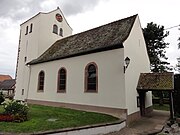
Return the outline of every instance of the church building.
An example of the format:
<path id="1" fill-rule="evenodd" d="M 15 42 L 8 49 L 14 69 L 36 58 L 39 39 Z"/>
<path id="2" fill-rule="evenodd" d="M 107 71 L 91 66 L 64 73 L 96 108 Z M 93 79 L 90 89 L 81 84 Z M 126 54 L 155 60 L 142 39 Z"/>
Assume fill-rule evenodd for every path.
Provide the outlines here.
<path id="1" fill-rule="evenodd" d="M 39 13 L 25 22 L 21 24 L 20 33 L 18 55 L 17 61 L 16 80 L 15 99 L 21 100 L 25 100 L 29 103 L 64 107 L 106 113 L 125 119 L 129 122 L 134 120 L 140 117 L 139 96 L 138 91 L 136 90 L 140 74 L 150 72 L 150 64 L 142 31 L 138 15 L 134 15 L 81 33 L 72 35 L 72 30 L 63 14 L 59 8 L 48 13 Z M 150 111 L 152 108 L 152 97 L 151 92 L 147 92 L 144 99 L 146 111 Z"/>

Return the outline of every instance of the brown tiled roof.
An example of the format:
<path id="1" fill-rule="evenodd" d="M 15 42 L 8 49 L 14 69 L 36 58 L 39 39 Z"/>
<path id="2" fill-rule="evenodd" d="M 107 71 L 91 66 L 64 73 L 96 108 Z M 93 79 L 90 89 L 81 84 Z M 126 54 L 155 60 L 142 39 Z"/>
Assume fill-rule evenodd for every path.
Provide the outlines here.
<path id="1" fill-rule="evenodd" d="M 174 85 L 173 78 L 174 74 L 171 72 L 167 72 L 165 73 L 141 73 L 139 79 L 137 87 L 137 90 L 172 90 L 174 89 Z"/>
<path id="2" fill-rule="evenodd" d="M 15 83 L 15 79 L 12 79 L 8 80 L 4 80 L 4 81 L 0 83 L 0 91 L 2 89 L 3 90 L 14 89 Z"/>
<path id="3" fill-rule="evenodd" d="M 138 15 L 135 15 L 130 17 L 113 22 L 93 29 L 74 35 L 67 37 L 57 41 L 46 51 L 38 58 L 34 60 L 27 64 L 34 64 L 41 63 L 49 61 L 71 57 L 93 53 L 108 50 L 119 48 L 123 48 L 123 42 L 126 40 L 130 33 L 135 20 L 137 16 Z"/>
<path id="4" fill-rule="evenodd" d="M 3 82 L 1 81 L 12 79 L 12 77 L 8 75 L 0 75 L 0 82 Z"/>

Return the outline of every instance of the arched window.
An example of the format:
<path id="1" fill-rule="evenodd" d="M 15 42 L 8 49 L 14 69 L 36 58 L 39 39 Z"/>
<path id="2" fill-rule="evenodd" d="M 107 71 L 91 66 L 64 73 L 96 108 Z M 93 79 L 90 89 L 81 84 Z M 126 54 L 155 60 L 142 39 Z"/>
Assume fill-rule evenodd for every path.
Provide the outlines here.
<path id="1" fill-rule="evenodd" d="M 53 33 L 58 34 L 58 27 L 55 23 L 53 26 Z"/>
<path id="2" fill-rule="evenodd" d="M 90 63 L 86 66 L 85 71 L 85 92 L 97 92 L 98 90 L 97 91 L 98 85 L 98 69 L 96 64 L 94 63 Z"/>
<path id="3" fill-rule="evenodd" d="M 42 71 L 39 73 L 38 80 L 38 91 L 43 91 L 44 89 L 44 83 L 45 75 L 44 71 Z"/>
<path id="4" fill-rule="evenodd" d="M 29 34 L 30 33 L 32 32 L 33 25 L 31 22 Z"/>
<path id="5" fill-rule="evenodd" d="M 29 34 L 28 33 L 28 26 L 26 26 L 26 31 L 25 35 Z"/>
<path id="6" fill-rule="evenodd" d="M 63 29 L 61 27 L 59 31 L 59 36 L 62 36 L 63 38 Z"/>
<path id="7" fill-rule="evenodd" d="M 57 92 L 66 92 L 66 78 L 67 80 L 66 74 L 67 76 L 66 69 L 65 68 L 61 68 L 58 73 L 58 86 L 57 84 L 58 87 Z"/>

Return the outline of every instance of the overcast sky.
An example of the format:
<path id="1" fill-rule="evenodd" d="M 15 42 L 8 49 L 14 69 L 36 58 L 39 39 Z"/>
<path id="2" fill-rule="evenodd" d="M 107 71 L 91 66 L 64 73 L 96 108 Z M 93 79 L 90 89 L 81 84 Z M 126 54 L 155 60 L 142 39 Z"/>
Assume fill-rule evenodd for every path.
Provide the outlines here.
<path id="1" fill-rule="evenodd" d="M 14 77 L 15 73 L 17 57 L 17 52 L 19 36 L 20 24 L 29 18 L 33 16 L 39 12 L 48 12 L 55 9 L 59 6 L 63 12 L 68 22 L 73 29 L 73 34 L 81 32 L 113 21 L 136 14 L 139 14 L 140 19 L 142 27 L 146 27 L 146 23 L 153 22 L 159 25 L 163 25 L 167 28 L 178 25 L 180 24 L 179 10 L 180 0 L 0 0 L 0 74 L 8 74 Z M 168 30 L 171 32 L 166 41 L 170 43 L 169 48 L 167 51 L 168 61 L 174 66 L 177 62 L 176 58 L 180 56 L 180 50 L 177 49 L 177 40 L 180 35 L 180 30 L 177 29 L 180 27 L 176 27 Z"/>

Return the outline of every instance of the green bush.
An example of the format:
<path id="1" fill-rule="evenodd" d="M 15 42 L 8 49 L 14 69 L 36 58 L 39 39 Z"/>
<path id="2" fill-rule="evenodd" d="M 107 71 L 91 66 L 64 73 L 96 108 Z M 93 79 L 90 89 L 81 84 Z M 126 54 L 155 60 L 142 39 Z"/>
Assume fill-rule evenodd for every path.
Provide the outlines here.
<path id="1" fill-rule="evenodd" d="M 19 121 L 20 122 L 25 121 L 27 120 L 27 116 L 28 114 L 29 108 L 26 102 L 13 100 L 7 100 L 2 103 L 3 105 L 4 110 L 4 114 L 10 115 L 13 116 L 13 117 L 15 121 Z"/>
<path id="2" fill-rule="evenodd" d="M 0 106 L 2 102 L 3 103 L 5 100 L 4 96 L 2 92 L 0 92 Z"/>

